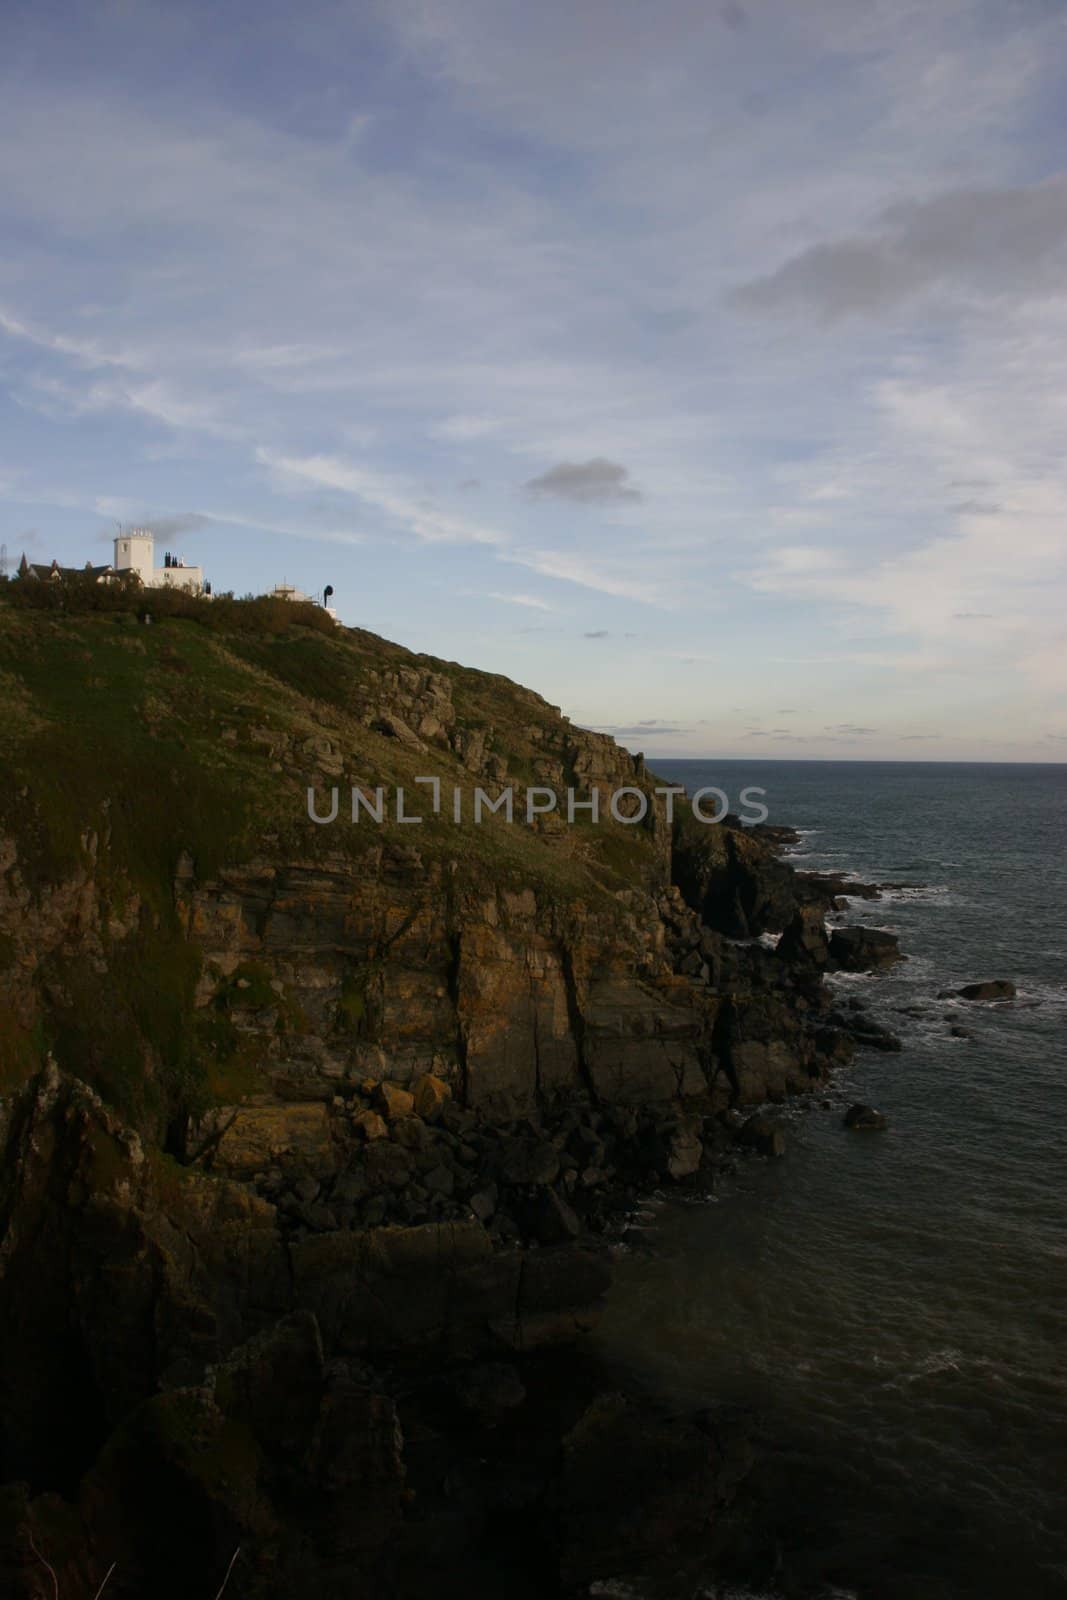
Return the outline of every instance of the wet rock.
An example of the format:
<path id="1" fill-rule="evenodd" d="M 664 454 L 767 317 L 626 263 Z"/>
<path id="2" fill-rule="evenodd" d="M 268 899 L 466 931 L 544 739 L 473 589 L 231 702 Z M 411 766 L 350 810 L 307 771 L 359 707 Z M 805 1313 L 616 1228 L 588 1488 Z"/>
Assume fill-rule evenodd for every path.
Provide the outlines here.
<path id="1" fill-rule="evenodd" d="M 851 1033 L 839 1028 L 825 1027 L 817 1030 L 815 1034 L 815 1046 L 818 1053 L 828 1064 L 834 1067 L 845 1065 L 852 1060 L 855 1053 L 855 1042 Z"/>
<path id="2" fill-rule="evenodd" d="M 852 1014 L 832 1013 L 828 1021 L 843 1028 L 856 1043 L 861 1046 L 886 1052 L 899 1052 L 902 1048 L 902 1041 L 892 1031 L 865 1014 Z"/>
<path id="3" fill-rule="evenodd" d="M 1011 980 L 986 980 L 963 986 L 954 992 L 958 997 L 970 1001 L 996 1001 L 1012 999 L 1016 994 L 1016 985 Z"/>
<path id="4" fill-rule="evenodd" d="M 896 936 L 883 930 L 860 926 L 834 930 L 830 937 L 829 946 L 832 961 L 841 971 L 862 972 L 881 970 L 903 959 Z"/>
<path id="5" fill-rule="evenodd" d="M 888 1126 L 888 1120 L 884 1113 L 866 1105 L 855 1103 L 847 1110 L 843 1119 L 843 1125 L 849 1129 L 859 1131 L 882 1131 Z"/>
<path id="6" fill-rule="evenodd" d="M 697 1172 L 702 1162 L 704 1150 L 701 1135 L 702 1121 L 698 1118 L 688 1118 L 671 1131 L 669 1138 L 667 1164 L 667 1172 L 672 1179 L 679 1181 Z"/>
<path id="7" fill-rule="evenodd" d="M 777 1158 L 784 1155 L 786 1147 L 785 1131 L 777 1121 L 763 1113 L 757 1112 L 745 1120 L 738 1133 L 738 1140 L 742 1145 L 768 1157 Z"/>

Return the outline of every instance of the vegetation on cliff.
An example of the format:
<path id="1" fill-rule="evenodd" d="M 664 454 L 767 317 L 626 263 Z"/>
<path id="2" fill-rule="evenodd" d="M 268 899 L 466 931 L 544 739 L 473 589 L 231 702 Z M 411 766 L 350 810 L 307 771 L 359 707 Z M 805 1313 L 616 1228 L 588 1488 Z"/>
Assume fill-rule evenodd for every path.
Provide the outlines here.
<path id="1" fill-rule="evenodd" d="M 8 711 L 0 728 L 0 831 L 5 888 L 0 894 L 0 985 L 12 995 L 0 1033 L 0 1083 L 17 1084 L 52 1050 L 132 1114 L 165 1116 L 200 1089 L 207 1095 L 218 1029 L 206 1028 L 207 1050 L 189 1025 L 200 962 L 177 913 L 174 885 L 183 862 L 199 882 L 265 853 L 284 860 L 359 859 L 386 846 L 417 847 L 422 861 L 447 863 L 453 884 L 507 883 L 554 901 L 591 900 L 611 909 L 610 889 L 661 872 L 661 853 L 648 828 L 512 826 L 488 813 L 479 826 L 455 826 L 448 808 L 453 787 L 465 790 L 468 816 L 475 785 L 494 795 L 509 783 L 521 794 L 529 782 L 583 786 L 575 765 L 594 743 L 537 696 L 501 678 L 416 655 L 367 633 L 336 627 L 322 610 L 267 600 L 198 600 L 179 593 L 144 596 L 120 587 L 11 584 L 0 591 L 0 679 Z M 392 795 L 405 786 L 410 814 L 429 796 L 414 778 L 437 775 L 448 798 L 443 816 L 428 815 L 417 829 L 397 821 Z M 351 784 L 388 795 L 384 823 L 347 821 Z M 343 791 L 338 823 L 327 828 L 309 822 L 306 801 L 309 786 L 326 806 L 334 783 Z M 618 774 L 632 777 L 632 760 L 619 751 Z"/>

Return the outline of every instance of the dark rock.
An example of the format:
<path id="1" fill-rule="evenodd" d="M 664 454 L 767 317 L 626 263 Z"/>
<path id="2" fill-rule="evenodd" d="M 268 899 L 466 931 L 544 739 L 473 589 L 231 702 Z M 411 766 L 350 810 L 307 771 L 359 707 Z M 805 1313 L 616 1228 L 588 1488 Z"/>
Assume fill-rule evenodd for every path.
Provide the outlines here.
<path id="1" fill-rule="evenodd" d="M 449 1388 L 461 1409 L 473 1415 L 482 1425 L 493 1426 L 520 1407 L 526 1399 L 527 1391 L 515 1366 L 505 1362 L 485 1362 L 462 1370 L 451 1378 Z"/>
<path id="2" fill-rule="evenodd" d="M 834 1067 L 845 1065 L 853 1058 L 855 1051 L 855 1043 L 851 1033 L 840 1028 L 824 1027 L 818 1029 L 815 1034 L 815 1046 L 818 1054 Z"/>
<path id="3" fill-rule="evenodd" d="M 546 1141 L 531 1137 L 516 1137 L 503 1144 L 498 1163 L 500 1178 L 505 1185 L 551 1185 L 559 1174 L 559 1156 L 554 1147 Z"/>
<path id="4" fill-rule="evenodd" d="M 473 1194 L 470 1199 L 470 1208 L 479 1221 L 486 1222 L 495 1214 L 498 1197 L 496 1185 L 490 1184 Z"/>
<path id="5" fill-rule="evenodd" d="M 397 1120 L 393 1125 L 391 1132 L 394 1141 L 406 1149 L 413 1151 L 421 1150 L 429 1141 L 430 1135 L 425 1123 L 417 1116 L 405 1116 Z"/>
<path id="6" fill-rule="evenodd" d="M 860 926 L 834 930 L 830 937 L 829 945 L 832 961 L 841 971 L 864 972 L 883 969 L 903 959 L 896 936 L 883 930 Z"/>
<path id="7" fill-rule="evenodd" d="M 779 959 L 792 965 L 820 970 L 830 963 L 830 942 L 826 932 L 824 914 L 821 906 L 801 906 L 787 927 L 778 943 L 776 952 Z"/>
<path id="8" fill-rule="evenodd" d="M 710 1538 L 721 1510 L 729 1504 L 754 1461 L 748 1426 L 742 1421 L 705 1412 L 695 1417 L 666 1416 L 648 1402 L 617 1393 L 597 1396 L 565 1439 L 559 1498 L 563 1578 L 569 1590 L 585 1593 L 592 1580 L 609 1575 L 621 1585 L 666 1561 L 676 1563 L 679 1545 Z"/>
<path id="9" fill-rule="evenodd" d="M 674 1181 L 679 1181 L 698 1172 L 703 1158 L 702 1122 L 699 1117 L 683 1118 L 669 1133 L 666 1168 L 668 1174 Z"/>
<path id="10" fill-rule="evenodd" d="M 959 997 L 969 1001 L 996 1001 L 1012 999 L 1016 994 L 1016 985 L 1011 980 L 987 980 L 966 985 L 954 992 Z"/>
<path id="11" fill-rule="evenodd" d="M 409 1152 L 400 1146 L 384 1140 L 377 1140 L 367 1146 L 363 1159 L 364 1168 L 368 1184 L 372 1190 L 389 1189 L 401 1189 L 412 1179 L 416 1164 Z"/>
<path id="12" fill-rule="evenodd" d="M 888 1120 L 883 1113 L 868 1106 L 857 1103 L 848 1109 L 842 1121 L 846 1128 L 859 1131 L 882 1131 L 888 1126 Z"/>
<path id="13" fill-rule="evenodd" d="M 884 1026 L 866 1015 L 831 1013 L 830 1022 L 844 1029 L 858 1045 L 887 1052 L 899 1052 L 902 1048 L 902 1043 L 899 1037 Z"/>
<path id="14" fill-rule="evenodd" d="M 578 1237 L 581 1230 L 579 1218 L 570 1205 L 551 1187 L 543 1187 L 522 1207 L 521 1218 L 525 1233 L 542 1244 L 553 1244 Z"/>
<path id="15" fill-rule="evenodd" d="M 738 1142 L 764 1156 L 776 1158 L 785 1155 L 786 1139 L 784 1130 L 779 1123 L 765 1114 L 757 1112 L 745 1120 L 738 1133 Z"/>

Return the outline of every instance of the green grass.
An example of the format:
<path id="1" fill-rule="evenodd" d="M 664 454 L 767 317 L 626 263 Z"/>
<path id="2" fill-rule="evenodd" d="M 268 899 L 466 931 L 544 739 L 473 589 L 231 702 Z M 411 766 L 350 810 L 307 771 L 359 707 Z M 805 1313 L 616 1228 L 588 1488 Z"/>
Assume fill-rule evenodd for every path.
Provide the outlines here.
<path id="1" fill-rule="evenodd" d="M 0 585 L 0 686 L 11 712 L 0 724 L 0 834 L 16 842 L 19 873 L 41 907 L 54 887 L 88 877 L 102 911 L 105 973 L 87 951 L 44 959 L 34 979 L 38 1021 L 32 1029 L 13 1025 L 2 988 L 18 974 L 18 927 L 0 929 L 0 1076 L 0 1085 L 20 1081 L 48 1049 L 149 1131 L 217 1100 L 232 1100 L 261 1086 L 264 1040 L 239 1014 L 272 1009 L 278 1032 L 304 1032 L 309 1024 L 289 997 L 275 993 L 267 970 L 250 963 L 219 984 L 207 1008 L 193 1005 L 201 958 L 186 938 L 174 882 L 180 859 L 187 856 L 200 883 L 263 852 L 273 859 L 324 860 L 339 853 L 357 865 L 366 853 L 389 843 L 417 849 L 437 895 L 496 886 L 533 893 L 559 924 L 579 905 L 622 917 L 615 891 L 647 881 L 657 859 L 646 829 L 580 825 L 550 836 L 491 816 L 475 827 L 470 820 L 476 778 L 440 739 L 423 753 L 372 729 L 381 683 L 405 665 L 444 676 L 451 686 L 458 726 L 487 729 L 487 746 L 504 758 L 522 816 L 522 785 L 540 781 L 535 764 L 546 759 L 565 765 L 574 733 L 542 699 L 504 678 L 412 653 L 363 631 L 335 628 L 321 612 L 273 603 L 149 596 L 155 621 L 144 627 L 130 596 L 83 594 L 64 607 L 11 604 L 11 585 Z M 409 807 L 427 816 L 420 826 L 347 821 L 350 783 L 407 789 Z M 316 827 L 306 816 L 306 789 L 312 780 L 341 788 L 341 818 L 331 827 Z M 354 972 L 339 1006 L 338 1026 L 356 1031 L 366 1026 L 369 975 Z M 325 736 L 343 757 L 343 776 L 318 779 L 309 741 Z M 438 774 L 445 798 L 442 817 L 433 817 L 415 777 Z M 465 791 L 464 824 L 450 817 L 453 785 Z M 106 930 L 109 916 L 130 927 L 127 936 Z"/>

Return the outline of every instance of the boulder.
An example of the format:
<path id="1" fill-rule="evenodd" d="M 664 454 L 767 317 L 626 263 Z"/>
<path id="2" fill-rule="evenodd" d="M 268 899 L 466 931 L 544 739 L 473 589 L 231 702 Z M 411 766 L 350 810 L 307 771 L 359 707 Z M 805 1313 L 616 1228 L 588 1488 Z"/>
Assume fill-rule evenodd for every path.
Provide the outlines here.
<path id="1" fill-rule="evenodd" d="M 486 1223 L 492 1218 L 496 1210 L 498 1198 L 496 1184 L 490 1184 L 472 1195 L 470 1201 L 470 1208 L 475 1217 L 481 1222 Z"/>
<path id="2" fill-rule="evenodd" d="M 451 1090 L 448 1084 L 434 1075 L 427 1073 L 418 1078 L 413 1086 L 414 1112 L 426 1121 L 434 1121 L 439 1115 L 445 1103 L 451 1096 Z"/>
<path id="3" fill-rule="evenodd" d="M 738 1140 L 742 1145 L 768 1157 L 778 1158 L 784 1155 L 786 1146 L 785 1131 L 771 1116 L 758 1112 L 746 1119 L 738 1133 Z"/>
<path id="4" fill-rule="evenodd" d="M 551 1185 L 559 1174 L 559 1154 L 551 1144 L 535 1137 L 516 1137 L 506 1142 L 502 1148 L 499 1161 L 500 1180 L 508 1186 L 529 1185 Z"/>
<path id="5" fill-rule="evenodd" d="M 842 1027 L 857 1045 L 886 1052 L 898 1052 L 903 1048 L 900 1038 L 883 1025 L 864 1013 L 856 1012 L 843 1013 L 835 1012 L 828 1019 L 829 1024 Z"/>
<path id="6" fill-rule="evenodd" d="M 848 1108 L 843 1119 L 843 1125 L 850 1130 L 863 1131 L 883 1131 L 888 1125 L 888 1119 L 882 1112 L 865 1105 L 857 1103 Z"/>
<path id="7" fill-rule="evenodd" d="M 1016 994 L 1016 985 L 1011 980 L 986 980 L 965 985 L 954 992 L 958 997 L 970 1001 L 998 1001 L 1012 999 Z"/>
<path id="8" fill-rule="evenodd" d="M 358 1113 L 353 1119 L 353 1127 L 360 1131 L 368 1142 L 388 1138 L 388 1128 L 382 1117 L 376 1112 L 369 1110 L 365 1110 Z"/>
<path id="9" fill-rule="evenodd" d="M 414 1097 L 410 1092 L 391 1082 L 385 1081 L 378 1085 L 375 1096 L 377 1107 L 387 1120 L 391 1122 L 411 1115 L 414 1110 Z"/>
<path id="10" fill-rule="evenodd" d="M 800 907 L 782 935 L 776 948 L 779 959 L 796 966 L 818 969 L 824 969 L 830 962 L 830 945 L 825 926 L 823 907 L 816 905 L 807 905 Z"/>
<path id="11" fill-rule="evenodd" d="M 687 1118 L 669 1134 L 667 1169 L 670 1178 L 679 1181 L 699 1171 L 703 1155 L 703 1144 L 700 1136 L 702 1124 L 699 1118 Z"/>
<path id="12" fill-rule="evenodd" d="M 829 948 L 833 964 L 840 970 L 858 972 L 881 970 L 903 959 L 896 936 L 883 930 L 860 926 L 834 929 L 830 937 Z"/>
<path id="13" fill-rule="evenodd" d="M 402 1189 L 412 1178 L 415 1167 L 414 1158 L 403 1147 L 384 1140 L 377 1140 L 367 1146 L 364 1167 L 368 1184 L 372 1190 L 391 1189 Z"/>

